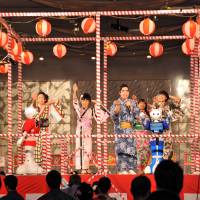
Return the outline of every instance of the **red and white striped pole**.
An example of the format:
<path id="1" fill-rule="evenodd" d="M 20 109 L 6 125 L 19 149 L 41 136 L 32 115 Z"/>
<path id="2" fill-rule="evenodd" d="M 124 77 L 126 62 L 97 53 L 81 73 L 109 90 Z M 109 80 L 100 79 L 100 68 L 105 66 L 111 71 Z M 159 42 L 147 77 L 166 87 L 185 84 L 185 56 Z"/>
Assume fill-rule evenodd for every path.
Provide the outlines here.
<path id="1" fill-rule="evenodd" d="M 10 63 L 8 66 L 8 154 L 7 158 L 8 168 L 8 174 L 12 174 L 13 167 L 12 156 L 12 67 Z M 10 57 L 11 53 L 11 30 L 10 25 L 7 31 L 8 31 L 8 54 Z"/>
<path id="2" fill-rule="evenodd" d="M 101 76 L 100 55 L 100 15 L 101 14 L 97 13 L 96 18 L 96 95 L 97 105 L 96 103 L 97 109 L 97 161 L 99 169 L 103 168 L 102 167 L 101 147 L 101 130 L 100 115 L 100 110 L 101 92 Z"/>
<path id="3" fill-rule="evenodd" d="M 104 68 L 103 73 L 104 71 L 103 78 L 103 103 L 105 108 L 107 109 L 107 105 L 108 99 L 107 100 L 108 92 L 108 73 L 107 56 L 107 40 L 105 40 L 104 43 Z M 103 145 L 104 149 L 103 154 L 103 159 L 104 173 L 107 174 L 108 170 L 108 136 L 107 138 L 108 132 L 108 125 L 107 120 L 105 123 L 104 121 L 103 128 L 104 141 Z"/>

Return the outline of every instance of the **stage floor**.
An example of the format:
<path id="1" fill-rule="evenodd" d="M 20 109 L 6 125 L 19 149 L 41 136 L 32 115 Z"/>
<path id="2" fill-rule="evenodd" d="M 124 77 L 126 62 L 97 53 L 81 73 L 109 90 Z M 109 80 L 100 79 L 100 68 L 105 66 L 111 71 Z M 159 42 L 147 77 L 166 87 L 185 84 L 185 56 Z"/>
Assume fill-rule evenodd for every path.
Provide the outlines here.
<path id="1" fill-rule="evenodd" d="M 24 196 L 26 200 L 35 200 L 40 196 L 46 192 L 48 191 L 48 187 L 46 185 L 45 180 L 45 176 L 18 176 L 19 183 L 18 187 L 18 191 Z M 108 175 L 112 182 L 113 186 L 111 190 L 111 195 L 117 197 L 118 200 L 132 200 L 132 197 L 130 193 L 130 185 L 132 180 L 134 176 L 132 175 L 123 175 L 111 174 L 113 175 Z M 200 200 L 200 175 L 184 175 L 184 185 L 183 189 L 181 193 L 181 199 L 184 200 Z M 83 181 L 90 183 L 92 183 L 97 180 L 102 176 L 99 175 L 95 176 L 91 175 L 81 175 Z M 66 187 L 67 183 L 69 179 L 69 175 L 63 175 L 63 183 L 62 187 Z M 151 179 L 152 187 L 152 191 L 154 191 L 156 187 L 153 175 L 149 175 L 147 176 Z M 6 194 L 6 190 L 3 184 L 2 187 L 0 191 L 0 195 Z"/>

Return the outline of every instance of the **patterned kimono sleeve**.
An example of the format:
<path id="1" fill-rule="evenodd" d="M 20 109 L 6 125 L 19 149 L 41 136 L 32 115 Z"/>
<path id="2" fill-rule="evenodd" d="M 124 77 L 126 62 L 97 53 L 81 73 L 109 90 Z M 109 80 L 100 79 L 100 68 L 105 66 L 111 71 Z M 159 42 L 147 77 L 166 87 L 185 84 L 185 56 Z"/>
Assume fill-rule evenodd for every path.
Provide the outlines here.
<path id="1" fill-rule="evenodd" d="M 104 111 L 105 110 L 100 109 L 100 123 L 103 123 L 107 121 L 105 120 L 107 120 L 109 116 L 108 112 Z M 93 116 L 95 120 L 96 122 L 97 120 L 97 115 L 96 110 L 97 112 L 97 106 L 95 105 L 93 109 Z"/>
<path id="2" fill-rule="evenodd" d="M 111 119 L 115 122 L 113 123 L 118 123 L 119 117 L 119 115 L 117 114 L 115 114 L 114 109 L 115 111 L 115 106 L 113 102 L 113 106 L 112 104 L 110 111 L 111 115 Z"/>
<path id="3" fill-rule="evenodd" d="M 182 119 L 184 114 L 183 110 L 181 108 L 181 102 L 177 102 L 173 100 L 170 100 L 168 104 L 169 105 L 169 109 L 168 116 L 171 120 L 173 122 L 177 121 Z"/>
<path id="4" fill-rule="evenodd" d="M 60 122 L 63 118 L 62 109 L 61 110 L 61 105 L 57 104 L 51 104 L 49 107 L 49 114 L 52 116 L 56 123 Z"/>

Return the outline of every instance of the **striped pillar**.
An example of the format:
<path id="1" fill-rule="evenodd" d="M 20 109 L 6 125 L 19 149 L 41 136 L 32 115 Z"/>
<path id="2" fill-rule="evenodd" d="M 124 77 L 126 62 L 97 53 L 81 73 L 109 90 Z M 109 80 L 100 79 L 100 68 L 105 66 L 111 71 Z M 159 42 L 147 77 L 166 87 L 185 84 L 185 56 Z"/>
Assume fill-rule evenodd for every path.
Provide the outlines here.
<path id="1" fill-rule="evenodd" d="M 104 43 L 104 66 L 103 83 L 103 103 L 105 108 L 107 109 L 107 105 L 108 99 L 107 100 L 108 92 L 108 76 L 107 59 L 107 40 L 105 40 Z M 103 125 L 103 131 L 104 141 L 103 145 L 104 149 L 103 154 L 103 159 L 104 173 L 107 174 L 108 170 L 108 124 L 106 120 Z"/>
<path id="2" fill-rule="evenodd" d="M 12 69 L 11 65 L 12 64 L 8 65 L 8 151 L 7 160 L 8 174 L 12 174 L 13 167 L 12 154 Z M 11 53 L 11 29 L 9 25 L 8 34 L 8 55 L 12 54 Z"/>
<path id="3" fill-rule="evenodd" d="M 97 116 L 97 158 L 98 168 L 100 169 L 102 168 L 101 145 L 101 131 L 100 114 L 100 109 L 101 91 L 101 85 L 100 83 L 101 79 L 101 75 L 100 70 L 101 72 L 100 59 L 100 15 L 98 12 L 96 15 L 96 92 L 97 108 L 97 112 L 96 110 Z"/>

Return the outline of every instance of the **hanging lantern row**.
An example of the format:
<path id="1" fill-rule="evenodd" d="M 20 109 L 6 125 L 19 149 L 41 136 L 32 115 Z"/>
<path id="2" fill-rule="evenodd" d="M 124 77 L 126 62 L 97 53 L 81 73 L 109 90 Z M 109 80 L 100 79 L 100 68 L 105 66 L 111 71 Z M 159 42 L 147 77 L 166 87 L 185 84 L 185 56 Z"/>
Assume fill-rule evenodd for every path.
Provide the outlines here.
<path id="1" fill-rule="evenodd" d="M 22 44 L 17 42 L 14 38 L 10 38 L 11 42 L 10 40 L 10 50 L 11 48 L 10 54 L 11 58 L 16 61 L 19 61 L 19 57 L 21 54 L 21 60 L 23 64 L 31 64 L 33 61 L 33 56 L 31 52 L 28 51 L 23 52 Z M 7 33 L 6 33 L 2 31 L 0 31 L 0 47 L 1 47 L 8 52 L 8 37 Z M 28 55 L 29 58 L 28 59 L 30 61 L 26 61 L 28 60 L 23 57 L 25 56 L 23 55 L 26 55 L 26 52 L 29 52 Z"/>

